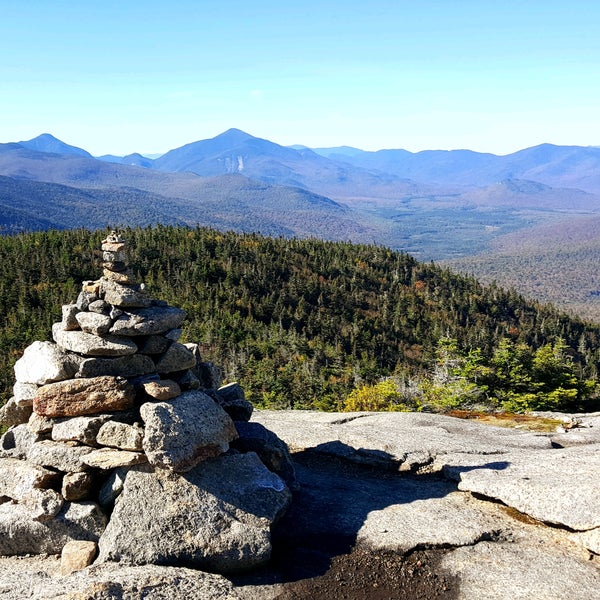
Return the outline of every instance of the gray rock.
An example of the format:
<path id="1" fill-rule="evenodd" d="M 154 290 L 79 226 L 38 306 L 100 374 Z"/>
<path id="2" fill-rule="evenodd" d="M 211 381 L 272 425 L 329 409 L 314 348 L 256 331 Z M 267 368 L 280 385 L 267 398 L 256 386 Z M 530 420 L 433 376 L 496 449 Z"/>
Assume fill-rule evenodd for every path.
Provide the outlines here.
<path id="1" fill-rule="evenodd" d="M 33 489 L 40 489 L 49 488 L 57 478 L 56 473 L 37 465 L 30 464 L 26 461 L 9 458 L 0 458 L 0 497 L 5 496 L 15 500 L 20 501 L 28 493 Z"/>
<path id="2" fill-rule="evenodd" d="M 73 377 L 77 370 L 80 358 L 64 351 L 55 344 L 47 341 L 35 341 L 25 349 L 23 355 L 15 364 L 14 370 L 17 382 L 44 385 L 51 382 L 64 380 Z"/>
<path id="3" fill-rule="evenodd" d="M 175 380 L 182 390 L 187 391 L 194 390 L 198 390 L 202 388 L 202 386 L 199 380 L 194 374 L 192 370 L 187 370 L 183 372 L 176 374 L 171 374 L 171 377 Z"/>
<path id="4" fill-rule="evenodd" d="M 219 572 L 239 571 L 263 564 L 271 557 L 270 525 L 279 518 L 290 502 L 290 494 L 282 480 L 267 470 L 254 453 L 243 455 L 228 455 L 212 459 L 182 476 L 159 470 L 152 472 L 147 468 L 134 467 L 127 475 L 123 491 L 116 503 L 110 522 L 99 543 L 99 563 L 110 560 L 138 564 L 187 564 Z"/>
<path id="5" fill-rule="evenodd" d="M 268 469 L 275 473 L 285 481 L 289 488 L 293 490 L 297 489 L 297 484 L 295 470 L 287 445 L 278 437 L 259 423 L 235 422 L 236 429 L 240 437 L 231 443 L 232 448 L 244 452 L 255 452 Z"/>
<path id="6" fill-rule="evenodd" d="M 36 384 L 17 382 L 13 385 L 13 396 L 16 402 L 20 405 L 26 405 L 33 406 L 33 400 L 37 392 L 38 387 Z"/>
<path id="7" fill-rule="evenodd" d="M 25 404 L 19 404 L 14 397 L 11 397 L 4 405 L 0 407 L 0 424 L 8 427 L 25 423 L 27 423 L 32 413 L 33 409 L 32 404 L 27 403 Z"/>
<path id="8" fill-rule="evenodd" d="M 126 312 L 115 321 L 111 329 L 111 333 L 116 335 L 133 336 L 140 336 L 161 334 L 169 331 L 179 326 L 185 318 L 186 314 L 183 310 L 178 308 L 169 306 L 165 307 L 152 306 L 152 307 L 139 309 Z"/>
<path id="9" fill-rule="evenodd" d="M 40 436 L 30 430 L 28 424 L 21 424 L 8 429 L 0 439 L 0 452 L 2 456 L 10 457 L 20 459 L 25 459 L 32 445 L 40 439 Z"/>
<path id="10" fill-rule="evenodd" d="M 596 477 L 600 471 L 600 445 L 560 449 L 529 451 L 514 451 L 502 454 L 477 456 L 460 454 L 439 458 L 438 462 L 443 463 L 443 474 L 457 480 L 459 489 L 472 492 L 500 500 L 506 504 L 541 521 L 565 526 L 575 530 L 587 530 L 600 527 L 600 488 Z"/>
<path id="11" fill-rule="evenodd" d="M 87 311 L 90 303 L 99 299 L 96 293 L 84 290 L 82 290 L 78 296 L 76 303 L 76 307 L 77 307 L 79 311 Z"/>
<path id="12" fill-rule="evenodd" d="M 216 395 L 219 403 L 234 421 L 249 421 L 253 412 L 253 405 L 245 399 L 245 395 L 243 390 L 239 383 L 235 382 L 220 387 L 217 391 Z"/>
<path id="13" fill-rule="evenodd" d="M 145 424 L 143 447 L 151 464 L 158 467 L 180 472 L 187 471 L 202 461 L 227 451 L 230 442 L 238 436 L 230 417 L 212 399 L 201 392 L 188 391 L 169 402 L 151 402 L 143 404 L 140 408 L 140 414 Z"/>
<path id="14" fill-rule="evenodd" d="M 193 371 L 201 383 L 201 388 L 216 389 L 221 386 L 223 379 L 223 374 L 220 368 L 211 362 L 199 362 L 193 369 Z"/>
<path id="15" fill-rule="evenodd" d="M 98 500 L 101 507 L 105 509 L 112 509 L 115 501 L 122 492 L 126 476 L 129 470 L 129 467 L 121 467 L 113 470 L 101 488 L 99 492 Z"/>
<path id="16" fill-rule="evenodd" d="M 62 305 L 62 325 L 65 330 L 75 330 L 79 329 L 79 324 L 76 318 L 77 314 L 80 310 L 76 304 Z"/>
<path id="17" fill-rule="evenodd" d="M 6 503 L 0 505 L 0 554 L 5 556 L 43 553 L 56 554 L 60 553 L 65 544 L 73 539 L 97 541 L 104 530 L 106 523 L 106 518 L 97 505 L 91 502 L 79 503 L 73 503 L 65 502 L 61 511 L 55 518 L 42 522 L 34 520 L 29 510 L 23 505 Z"/>
<path id="18" fill-rule="evenodd" d="M 460 582 L 460 590 L 457 600 L 475 600 L 484 598 L 488 600 L 529 599 L 542 600 L 570 600 L 577 599 L 600 600 L 600 589 L 598 585 L 600 578 L 598 569 L 592 565 L 554 548 L 545 545 L 483 542 L 472 546 L 468 546 L 456 549 L 445 556 L 440 565 L 443 569 L 458 577 Z"/>
<path id="19" fill-rule="evenodd" d="M 254 411 L 253 420 L 264 425 L 285 441 L 292 450 L 317 448 L 322 452 L 340 456 L 353 461 L 408 470 L 424 468 L 433 469 L 435 457 L 453 453 L 465 453 L 474 455 L 504 453 L 512 449 L 549 449 L 553 446 L 547 436 L 518 430 L 481 425 L 475 422 L 436 414 L 418 413 L 322 413 L 315 411 Z"/>
<path id="20" fill-rule="evenodd" d="M 90 497 L 93 488 L 94 480 L 93 476 L 89 473 L 85 472 L 77 472 L 73 473 L 67 473 L 64 475 L 61 489 L 61 495 L 68 501 L 76 501 L 85 499 Z"/>
<path id="21" fill-rule="evenodd" d="M 171 341 L 176 342 L 181 338 L 182 333 L 182 329 L 180 328 L 174 328 L 165 333 L 165 338 Z M 189 347 L 189 344 L 186 344 L 186 347 Z"/>
<path id="22" fill-rule="evenodd" d="M 162 375 L 168 374 L 189 369 L 196 364 L 194 354 L 182 344 L 174 342 L 158 360 L 156 363 L 156 371 Z"/>
<path id="23" fill-rule="evenodd" d="M 94 312 L 80 312 L 75 315 L 80 327 L 84 332 L 100 336 L 108 333 L 112 325 L 112 319 L 107 315 Z"/>
<path id="24" fill-rule="evenodd" d="M 140 427 L 133 426 L 128 424 L 114 421 L 107 421 L 101 426 L 96 439 L 98 444 L 103 446 L 107 446 L 123 450 L 136 451 L 141 451 L 143 447 L 144 430 Z"/>
<path id="25" fill-rule="evenodd" d="M 111 307 L 108 303 L 102 300 L 97 300 L 90 303 L 88 307 L 88 310 L 95 313 L 108 315 L 110 313 Z"/>
<path id="26" fill-rule="evenodd" d="M 90 467 L 107 470 L 140 464 L 147 462 L 147 458 L 144 453 L 107 448 L 103 448 L 93 451 L 83 457 L 82 462 Z"/>
<path id="27" fill-rule="evenodd" d="M 32 443 L 27 452 L 27 460 L 33 464 L 55 469 L 64 473 L 84 471 L 88 468 L 82 461 L 83 457 L 94 449 L 88 446 L 71 446 L 58 442 L 43 440 Z"/>
<path id="28" fill-rule="evenodd" d="M 109 375 L 127 377 L 135 377 L 151 373 L 155 371 L 155 367 L 154 363 L 150 357 L 139 354 L 134 354 L 115 358 L 87 358 L 83 360 L 75 377 L 90 378 L 105 375 Z"/>
<path id="29" fill-rule="evenodd" d="M 69 418 L 55 419 L 51 436 L 53 441 L 74 441 L 93 446 L 96 445 L 96 437 L 102 424 L 110 419 L 110 415 L 96 415 L 92 416 L 82 416 Z"/>
<path id="30" fill-rule="evenodd" d="M 64 502 L 62 495 L 55 491 L 50 489 L 30 489 L 20 500 L 19 504 L 27 509 L 32 519 L 38 521 L 46 521 L 53 518 L 59 513 L 63 506 Z"/>
<path id="31" fill-rule="evenodd" d="M 48 417 L 43 416 L 33 412 L 29 419 L 28 423 L 28 427 L 30 431 L 34 434 L 39 436 L 39 435 L 51 433 L 55 420 Z"/>
<path id="32" fill-rule="evenodd" d="M 132 286 L 123 285 L 104 278 L 100 280 L 100 295 L 106 302 L 114 306 L 122 308 L 138 308 L 149 307 L 152 301 L 148 293 L 138 285 Z"/>
<path id="33" fill-rule="evenodd" d="M 171 341 L 160 335 L 151 335 L 146 338 L 136 339 L 139 350 L 140 353 L 145 354 L 152 354 L 150 355 L 162 354 L 166 351 L 171 343 Z"/>
<path id="34" fill-rule="evenodd" d="M 137 353 L 137 347 L 133 341 L 128 338 L 122 338 L 115 336 L 108 336 L 101 337 L 81 331 L 65 331 L 62 327 L 62 323 L 55 323 L 52 328 L 53 339 L 63 349 L 89 356 L 122 356 Z M 73 376 L 77 372 L 78 367 L 73 370 Z M 60 379 L 67 379 L 70 377 L 63 377 Z"/>
<path id="35" fill-rule="evenodd" d="M 0 600 L 26 599 L 35 600 L 136 600 L 142 599 L 147 600 L 239 600 L 243 599 L 234 590 L 233 585 L 224 577 L 186 568 L 151 565 L 137 566 L 110 564 L 94 565 L 67 576 L 58 576 L 60 570 L 59 559 L 52 556 L 40 558 L 0 558 L 0 569 L 4 572 L 0 582 Z M 261 600 L 270 600 L 264 596 Z"/>

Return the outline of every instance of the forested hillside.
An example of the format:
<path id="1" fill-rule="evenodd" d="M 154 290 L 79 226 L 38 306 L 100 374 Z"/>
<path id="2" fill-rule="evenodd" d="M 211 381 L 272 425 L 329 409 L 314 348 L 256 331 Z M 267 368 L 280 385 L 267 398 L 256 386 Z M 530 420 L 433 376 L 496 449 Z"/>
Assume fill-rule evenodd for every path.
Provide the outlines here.
<path id="1" fill-rule="evenodd" d="M 200 342 L 204 358 L 223 366 L 226 380 L 240 380 L 252 401 L 260 406 L 331 409 L 380 408 L 440 409 L 471 405 L 522 410 L 533 408 L 582 409 L 594 407 L 599 360 L 600 327 L 585 324 L 493 286 L 485 288 L 472 279 L 379 246 L 333 242 L 263 237 L 251 234 L 224 233 L 209 229 L 160 226 L 122 231 L 130 245 L 131 264 L 154 295 L 187 310 L 188 316 L 183 339 Z M 12 366 L 25 347 L 35 339 L 50 339 L 50 325 L 61 318 L 61 305 L 77 298 L 82 280 L 100 277 L 98 250 L 104 231 L 71 230 L 34 233 L 0 237 L 0 308 L 5 319 L 0 324 L 0 388 L 6 401 L 13 381 Z"/>

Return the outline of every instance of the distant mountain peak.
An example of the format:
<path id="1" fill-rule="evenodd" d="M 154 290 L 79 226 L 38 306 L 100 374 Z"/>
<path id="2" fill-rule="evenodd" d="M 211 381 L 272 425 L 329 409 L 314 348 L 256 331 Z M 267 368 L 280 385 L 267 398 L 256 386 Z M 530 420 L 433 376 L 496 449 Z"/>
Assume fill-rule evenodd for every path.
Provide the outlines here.
<path id="1" fill-rule="evenodd" d="M 81 148 L 67 144 L 49 133 L 44 133 L 30 140 L 19 142 L 19 145 L 31 150 L 42 152 L 57 154 L 62 154 L 82 156 L 91 158 L 91 154 Z"/>

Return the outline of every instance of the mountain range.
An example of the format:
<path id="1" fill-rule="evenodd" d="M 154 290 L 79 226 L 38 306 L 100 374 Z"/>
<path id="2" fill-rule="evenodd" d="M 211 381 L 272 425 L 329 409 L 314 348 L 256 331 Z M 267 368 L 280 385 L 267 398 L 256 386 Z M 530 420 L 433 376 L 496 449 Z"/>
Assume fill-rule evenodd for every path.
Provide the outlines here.
<path id="1" fill-rule="evenodd" d="M 543 144 L 504 156 L 462 150 L 410 152 L 400 149 L 371 152 L 349 147 L 326 148 L 286 147 L 235 129 L 231 129 L 213 138 L 190 143 L 152 159 L 137 153 L 122 157 L 111 155 L 95 157 L 83 149 L 65 143 L 47 133 L 27 141 L 0 144 L 0 225 L 5 232 L 32 229 L 115 226 L 129 224 L 147 225 L 157 223 L 209 225 L 220 229 L 253 230 L 276 235 L 316 236 L 325 238 L 380 243 L 413 253 L 420 258 L 438 260 L 470 255 L 486 250 L 491 240 L 503 235 L 554 222 L 570 214 L 600 213 L 600 148 Z"/>

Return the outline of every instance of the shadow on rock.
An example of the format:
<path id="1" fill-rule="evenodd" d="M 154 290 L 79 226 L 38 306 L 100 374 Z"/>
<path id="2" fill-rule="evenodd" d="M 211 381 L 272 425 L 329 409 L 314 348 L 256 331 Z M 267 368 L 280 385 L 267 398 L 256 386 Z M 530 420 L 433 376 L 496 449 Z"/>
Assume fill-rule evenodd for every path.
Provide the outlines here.
<path id="1" fill-rule="evenodd" d="M 273 529 L 273 550 L 271 564 L 260 572 L 234 578 L 236 584 L 283 583 L 318 577 L 326 573 L 336 557 L 350 553 L 357 544 L 358 536 L 370 513 L 394 505 L 405 505 L 421 500 L 442 498 L 457 490 L 457 484 L 440 476 L 428 474 L 399 473 L 390 469 L 394 458 L 384 452 L 363 451 L 363 456 L 368 455 L 370 464 L 358 464 L 347 459 L 357 454 L 357 450 L 340 442 L 330 442 L 323 449 L 319 446 L 293 455 L 300 488 L 295 494 L 291 507 Z M 480 468 L 503 469 L 509 464 L 499 462 L 486 465 Z M 336 456 L 332 455 L 333 443 Z"/>

